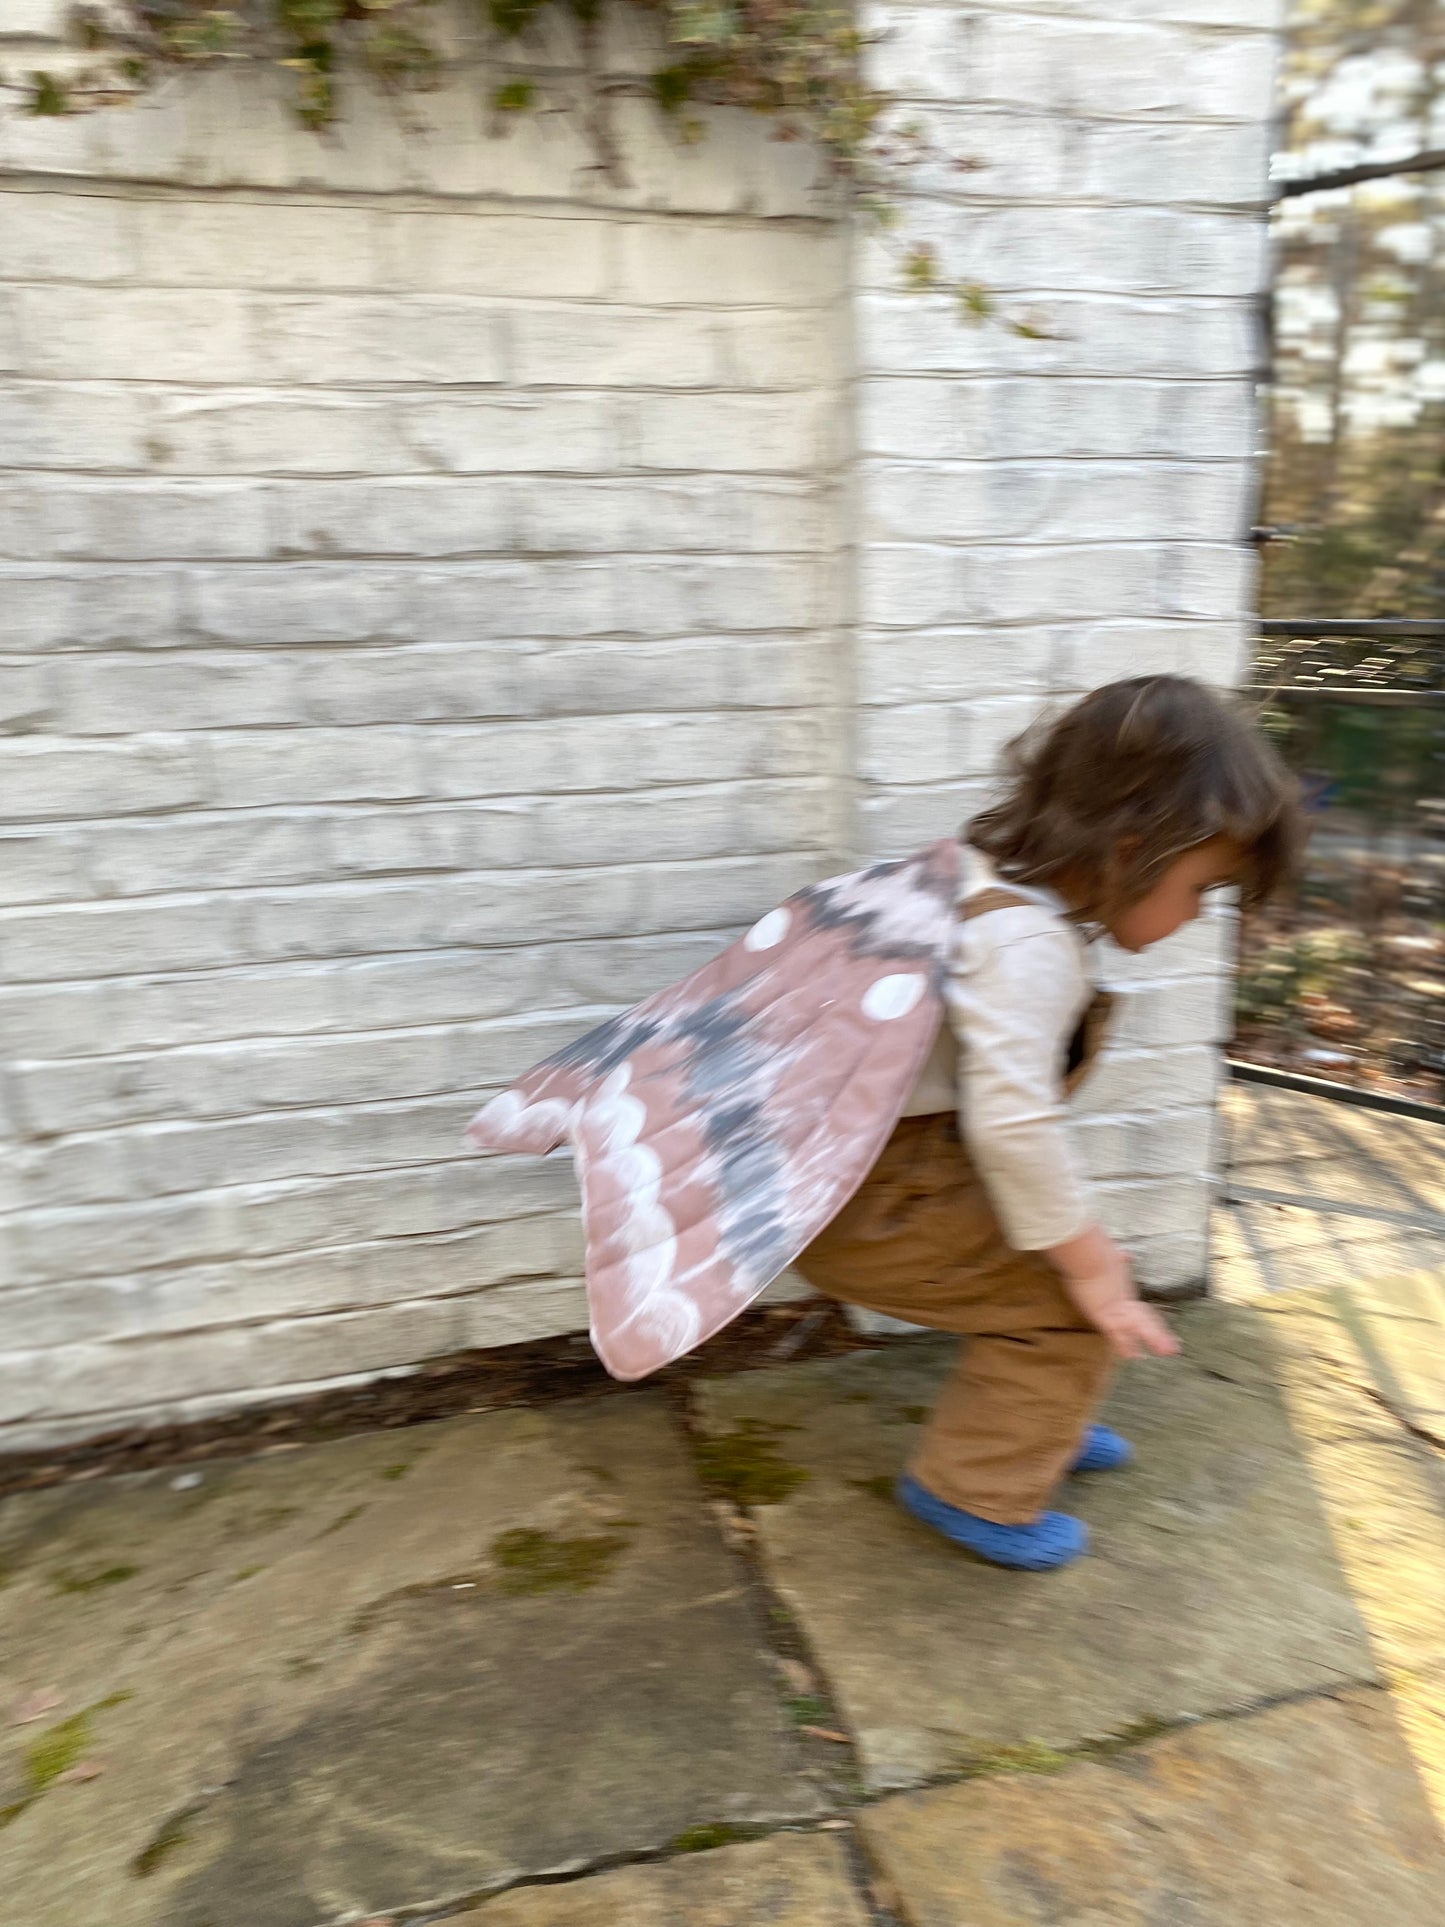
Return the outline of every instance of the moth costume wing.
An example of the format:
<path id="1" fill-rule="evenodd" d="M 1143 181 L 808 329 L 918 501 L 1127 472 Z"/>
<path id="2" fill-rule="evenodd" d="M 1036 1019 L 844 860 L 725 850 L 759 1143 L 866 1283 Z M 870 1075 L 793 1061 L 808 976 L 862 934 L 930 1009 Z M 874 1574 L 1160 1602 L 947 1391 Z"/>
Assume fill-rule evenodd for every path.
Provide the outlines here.
<path id="1" fill-rule="evenodd" d="M 485 1107 L 468 1128 L 469 1141 L 483 1151 L 544 1153 L 571 1139 L 581 1187 L 592 1342 L 610 1373 L 626 1381 L 644 1377 L 699 1345 L 747 1307 L 804 1249 L 859 1187 L 884 1146 L 935 1040 L 943 1014 L 942 988 L 960 881 L 961 847 L 951 839 L 915 856 L 810 887 L 763 917 L 746 935 L 689 977 L 601 1025 L 535 1067 Z"/>

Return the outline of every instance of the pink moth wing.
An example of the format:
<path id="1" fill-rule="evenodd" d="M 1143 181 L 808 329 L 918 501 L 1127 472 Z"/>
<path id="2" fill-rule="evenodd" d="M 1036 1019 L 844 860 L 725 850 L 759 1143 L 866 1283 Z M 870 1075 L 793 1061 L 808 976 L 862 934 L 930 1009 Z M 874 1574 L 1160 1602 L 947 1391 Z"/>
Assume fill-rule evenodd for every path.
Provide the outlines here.
<path id="1" fill-rule="evenodd" d="M 469 1127 L 469 1140 L 484 1151 L 546 1153 L 571 1138 L 581 1183 L 592 1340 L 607 1369 L 621 1379 L 639 1379 L 696 1347 L 742 1311 L 814 1238 L 860 1185 L 881 1149 L 934 1041 L 942 1015 L 941 984 L 959 884 L 960 848 L 952 839 L 916 856 L 808 888 L 765 916 L 742 938 L 694 974 L 590 1032 L 530 1071 L 485 1107 Z"/>

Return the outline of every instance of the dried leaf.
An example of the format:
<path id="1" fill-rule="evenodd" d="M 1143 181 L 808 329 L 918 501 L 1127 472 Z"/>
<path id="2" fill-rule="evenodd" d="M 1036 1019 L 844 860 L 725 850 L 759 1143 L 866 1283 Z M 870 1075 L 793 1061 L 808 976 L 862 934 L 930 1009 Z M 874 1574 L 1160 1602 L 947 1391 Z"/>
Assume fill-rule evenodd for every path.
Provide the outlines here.
<path id="1" fill-rule="evenodd" d="M 43 1688 L 34 1692 L 18 1703 L 11 1713 L 12 1723 L 16 1725 L 31 1723 L 42 1718 L 62 1705 L 62 1697 L 54 1688 Z"/>
<path id="2" fill-rule="evenodd" d="M 839 1731 L 810 1725 L 804 1725 L 798 1730 L 811 1737 L 830 1742 L 845 1745 L 850 1744 L 849 1735 Z"/>
<path id="3" fill-rule="evenodd" d="M 72 1784 L 82 1784 L 90 1782 L 101 1776 L 105 1770 L 104 1763 L 93 1760 L 82 1760 L 58 1776 L 61 1783 Z"/>

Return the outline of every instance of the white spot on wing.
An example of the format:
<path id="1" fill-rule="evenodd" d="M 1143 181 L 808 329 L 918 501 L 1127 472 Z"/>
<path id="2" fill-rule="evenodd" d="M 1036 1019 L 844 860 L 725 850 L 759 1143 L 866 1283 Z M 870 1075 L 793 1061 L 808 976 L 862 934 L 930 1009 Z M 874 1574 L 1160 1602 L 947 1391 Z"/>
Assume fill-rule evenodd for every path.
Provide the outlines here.
<path id="1" fill-rule="evenodd" d="M 696 1344 L 701 1328 L 701 1315 L 691 1299 L 678 1292 L 669 1290 L 655 1293 L 649 1300 L 645 1311 L 638 1319 L 638 1326 L 649 1334 L 660 1351 L 676 1356 L 691 1349 Z"/>
<path id="2" fill-rule="evenodd" d="M 650 1245 L 626 1258 L 623 1268 L 630 1302 L 645 1303 L 664 1290 L 672 1278 L 677 1254 L 676 1237 L 668 1237 L 664 1242 Z"/>
<path id="3" fill-rule="evenodd" d="M 888 975 L 876 980 L 862 997 L 861 1007 L 865 1015 L 875 1021 L 890 1021 L 903 1017 L 915 1008 L 924 992 L 924 977 L 914 972 Z"/>
<path id="4" fill-rule="evenodd" d="M 621 1093 L 610 1097 L 604 1092 L 588 1106 L 586 1113 L 587 1125 L 599 1151 L 605 1154 L 617 1152 L 635 1144 L 640 1136 L 646 1120 L 646 1106 L 635 1097 Z"/>
<path id="5" fill-rule="evenodd" d="M 792 920 L 791 914 L 786 908 L 778 908 L 765 915 L 747 934 L 744 940 L 744 947 L 751 951 L 761 951 L 775 947 L 787 936 Z"/>

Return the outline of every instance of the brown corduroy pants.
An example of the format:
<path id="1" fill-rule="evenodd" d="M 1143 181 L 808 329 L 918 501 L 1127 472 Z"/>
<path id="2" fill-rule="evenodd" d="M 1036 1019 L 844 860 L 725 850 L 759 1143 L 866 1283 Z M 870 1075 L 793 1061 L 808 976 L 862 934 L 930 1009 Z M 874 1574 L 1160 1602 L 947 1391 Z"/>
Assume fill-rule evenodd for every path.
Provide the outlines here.
<path id="1" fill-rule="evenodd" d="M 819 1292 L 920 1325 L 967 1335 L 968 1340 L 937 1402 L 910 1469 L 923 1487 L 950 1503 L 997 1523 L 1025 1523 L 1037 1517 L 1070 1464 L 1108 1384 L 1111 1367 L 1107 1342 L 1079 1315 L 1045 1257 L 1011 1249 L 949 1113 L 902 1119 L 862 1188 L 797 1261 L 797 1268 Z"/>

